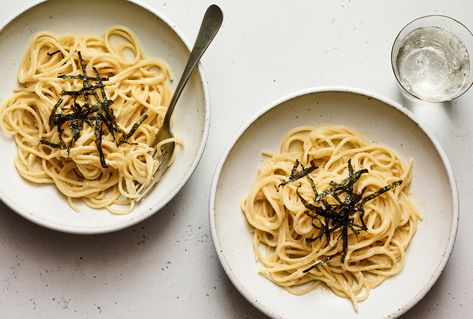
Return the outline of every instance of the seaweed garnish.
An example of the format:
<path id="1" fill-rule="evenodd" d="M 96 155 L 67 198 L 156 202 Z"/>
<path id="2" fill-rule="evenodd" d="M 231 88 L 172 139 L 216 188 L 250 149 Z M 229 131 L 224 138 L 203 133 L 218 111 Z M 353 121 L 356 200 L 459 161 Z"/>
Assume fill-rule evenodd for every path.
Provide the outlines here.
<path id="1" fill-rule="evenodd" d="M 311 160 L 310 162 L 310 166 L 306 168 L 300 163 L 298 159 L 295 160 L 295 161 L 289 177 L 288 180 L 279 184 L 278 187 L 282 187 L 291 182 L 293 182 L 306 176 L 316 169 L 319 168 L 315 165 L 315 161 Z M 301 170 L 297 171 L 298 167 L 301 166 Z"/>
<path id="2" fill-rule="evenodd" d="M 365 188 L 358 192 L 354 190 L 355 184 L 363 174 L 368 173 L 367 169 L 354 170 L 350 158 L 348 161 L 348 176 L 339 183 L 334 182 L 330 182 L 331 187 L 324 191 L 319 193 L 316 188 L 315 183 L 309 174 L 304 174 L 303 177 L 307 178 L 314 194 L 311 201 L 304 198 L 299 192 L 300 184 L 295 191 L 306 209 L 303 213 L 312 219 L 312 226 L 317 230 L 317 234 L 313 237 L 304 239 L 308 242 L 313 242 L 324 237 L 329 243 L 332 232 L 339 230 L 340 233 L 337 240 L 342 239 L 342 250 L 336 254 L 322 259 L 303 271 L 305 273 L 315 268 L 328 262 L 337 255 L 341 255 L 341 261 L 344 263 L 348 248 L 348 239 L 349 231 L 357 234 L 361 231 L 369 230 L 365 223 L 363 205 L 377 197 L 401 185 L 402 180 L 395 181 L 387 185 L 368 195 L 364 196 Z M 296 171 L 300 163 L 296 160 L 295 164 L 288 181 L 284 185 L 295 180 L 304 172 L 304 168 L 299 174 Z M 356 223 L 357 215 L 360 224 Z"/>
<path id="3" fill-rule="evenodd" d="M 94 132 L 96 137 L 95 141 L 100 158 L 101 165 L 105 168 L 108 167 L 107 162 L 106 164 L 104 153 L 103 154 L 102 141 L 103 132 L 102 125 L 102 121 L 98 116 L 95 120 L 95 132 Z"/>
<path id="4" fill-rule="evenodd" d="M 311 266 L 310 267 L 303 270 L 303 272 L 304 274 L 308 272 L 317 267 L 327 263 L 334 257 L 338 255 L 337 253 L 337 255 L 329 256 L 324 258 L 317 261 Z"/>
<path id="5" fill-rule="evenodd" d="M 50 112 L 49 121 L 49 126 L 51 127 L 55 126 L 56 120 L 55 115 L 58 108 L 62 103 L 63 102 L 63 98 L 60 98 L 53 107 L 51 114 Z"/>
<path id="6" fill-rule="evenodd" d="M 108 77 L 102 77 L 94 66 L 92 68 L 96 76 L 88 76 L 85 64 L 80 51 L 78 53 L 81 74 L 67 74 L 59 75 L 58 78 L 66 80 L 71 79 L 78 79 L 82 81 L 82 87 L 76 90 L 63 90 L 60 98 L 53 107 L 48 120 L 50 129 L 57 129 L 59 142 L 54 142 L 41 139 L 40 143 L 49 147 L 58 149 L 67 150 L 68 154 L 76 141 L 80 138 L 84 123 L 93 128 L 94 128 L 95 142 L 97 150 L 99 154 L 101 167 L 108 168 L 102 144 L 103 135 L 107 133 L 105 129 L 111 134 L 117 146 L 125 143 L 130 144 L 128 140 L 148 117 L 146 113 L 142 115 L 132 127 L 128 133 L 117 123 L 115 115 L 111 106 L 113 101 L 109 99 L 106 93 L 104 82 L 110 81 Z M 64 130 L 66 125 L 69 127 L 72 133 L 72 137 L 67 145 L 63 137 Z M 57 51 L 48 53 L 50 56 L 62 51 Z M 63 105 L 65 99 L 73 102 L 67 102 Z M 118 135 L 122 136 L 120 140 L 116 137 Z"/>
<path id="7" fill-rule="evenodd" d="M 61 93 L 61 95 L 66 95 L 77 96 L 86 94 L 89 95 L 96 95 L 95 90 L 104 86 L 96 85 L 91 85 L 89 86 L 85 86 L 82 88 L 78 90 L 70 90 L 72 91 L 63 90 Z"/>
<path id="8" fill-rule="evenodd" d="M 61 53 L 62 54 L 61 50 L 58 49 L 58 50 L 52 52 L 48 52 L 47 54 L 48 56 L 52 56 L 58 53 Z"/>
<path id="9" fill-rule="evenodd" d="M 40 141 L 41 144 L 46 145 L 52 148 L 59 149 L 61 149 L 62 148 L 60 144 L 50 142 L 46 140 L 42 139 Z"/>
<path id="10" fill-rule="evenodd" d="M 73 75 L 63 74 L 65 75 L 59 75 L 58 78 L 65 79 L 78 79 L 83 80 L 87 79 L 91 81 L 109 81 L 109 78 L 107 77 L 96 77 L 84 76 L 83 74 Z"/>
<path id="11" fill-rule="evenodd" d="M 126 141 L 127 140 L 135 133 L 138 128 L 148 117 L 148 115 L 147 114 L 143 114 L 138 121 L 134 124 L 130 130 L 126 135 L 124 140 Z"/>

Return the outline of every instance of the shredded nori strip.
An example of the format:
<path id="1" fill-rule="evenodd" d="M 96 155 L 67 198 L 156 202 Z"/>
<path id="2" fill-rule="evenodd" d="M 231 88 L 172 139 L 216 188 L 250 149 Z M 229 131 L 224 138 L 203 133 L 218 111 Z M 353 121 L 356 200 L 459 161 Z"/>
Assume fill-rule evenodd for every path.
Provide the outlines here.
<path id="1" fill-rule="evenodd" d="M 147 114 L 143 114 L 140 118 L 132 127 L 128 133 L 126 134 L 125 139 L 126 140 L 128 140 L 136 131 L 139 127 L 148 117 L 148 115 Z"/>
<path id="2" fill-rule="evenodd" d="M 368 229 L 365 223 L 363 205 L 369 201 L 393 189 L 401 184 L 403 180 L 398 180 L 391 183 L 364 197 L 365 187 L 358 193 L 354 191 L 354 186 L 363 174 L 368 173 L 367 169 L 354 170 L 350 159 L 348 162 L 348 177 L 343 179 L 341 183 L 330 182 L 331 187 L 323 192 L 319 193 L 316 188 L 314 180 L 310 177 L 309 173 L 316 169 L 314 161 L 311 161 L 311 167 L 305 168 L 296 159 L 289 178 L 286 182 L 280 184 L 279 186 L 283 186 L 290 182 L 293 182 L 303 177 L 307 178 L 314 194 L 313 203 L 303 197 L 299 192 L 300 185 L 297 187 L 296 192 L 303 205 L 307 210 L 303 213 L 312 219 L 312 226 L 318 231 L 315 237 L 304 239 L 308 242 L 313 242 L 324 237 L 328 243 L 331 237 L 331 233 L 340 229 L 340 234 L 338 238 L 342 240 L 342 250 L 337 255 L 341 254 L 341 261 L 344 263 L 348 248 L 348 242 L 349 230 L 356 234 L 360 232 Z M 302 272 L 306 273 L 316 267 L 329 262 L 335 255 L 320 260 Z M 356 213 L 361 224 L 355 224 Z M 337 202 L 332 204 L 329 202 L 329 198 L 333 198 Z M 302 170 L 298 172 L 297 167 L 302 166 Z"/>
<path id="3" fill-rule="evenodd" d="M 62 148 L 61 145 L 57 144 L 58 143 L 53 143 L 43 139 L 41 139 L 40 142 L 40 144 L 46 145 L 51 147 L 53 148 L 60 149 Z"/>
<path id="4" fill-rule="evenodd" d="M 355 208 L 356 210 L 360 210 L 363 204 L 376 197 L 402 184 L 402 180 L 398 180 L 394 182 L 387 185 L 373 193 L 367 196 L 360 201 L 362 202 L 358 204 Z"/>
<path id="5" fill-rule="evenodd" d="M 55 54 L 60 53 L 62 54 L 61 50 L 55 50 L 57 51 L 47 53 L 48 56 L 51 56 Z"/>
<path id="6" fill-rule="evenodd" d="M 292 168 L 291 173 L 287 181 L 283 182 L 278 185 L 278 187 L 282 187 L 291 182 L 293 182 L 308 175 L 309 174 L 317 168 L 314 161 L 310 161 L 311 166 L 307 168 L 306 168 L 300 163 L 298 159 L 296 159 Z M 301 167 L 301 171 L 297 171 L 297 170 L 300 165 Z"/>
<path id="7" fill-rule="evenodd" d="M 58 134 L 61 148 L 64 149 L 66 149 L 67 148 L 65 142 L 63 138 L 63 134 L 64 130 L 61 125 L 60 127 L 59 125 L 58 130 Z M 69 149 L 68 152 L 69 154 Z"/>
<path id="8" fill-rule="evenodd" d="M 95 123 L 95 135 L 96 137 L 95 141 L 100 158 L 100 160 L 102 167 L 107 168 L 108 166 L 106 163 L 103 151 L 102 144 L 102 140 L 103 132 L 101 122 L 102 122 L 100 118 L 96 118 Z"/>
<path id="9" fill-rule="evenodd" d="M 109 77 L 101 77 L 95 66 L 93 69 L 96 76 L 88 76 L 86 72 L 86 67 L 80 51 L 78 51 L 79 63 L 82 73 L 73 75 L 65 74 L 57 76 L 58 78 L 65 79 L 78 79 L 82 81 L 82 87 L 77 90 L 61 91 L 62 96 L 53 107 L 48 122 L 51 129 L 57 128 L 59 142 L 57 143 L 43 139 L 39 143 L 53 148 L 67 150 L 69 153 L 74 144 L 79 138 L 85 122 L 90 127 L 94 128 L 95 142 L 100 159 L 101 166 L 105 168 L 108 167 L 102 145 L 102 138 L 105 133 L 104 128 L 111 134 L 117 146 L 123 143 L 130 144 L 135 144 L 128 141 L 133 135 L 139 127 L 149 116 L 145 113 L 135 122 L 128 133 L 117 123 L 115 114 L 109 106 L 114 102 L 108 98 L 104 86 L 104 82 L 108 81 Z M 68 126 L 72 133 L 72 138 L 67 145 L 63 137 L 64 129 L 64 125 Z M 70 96 L 72 102 L 61 107 L 64 101 L 64 96 Z M 90 101 L 90 95 L 94 97 L 95 102 Z M 119 142 L 116 135 L 121 134 L 121 139 Z M 47 55 L 52 55 L 61 51 L 49 53 Z M 82 104 L 77 100 L 82 99 Z"/>
<path id="10" fill-rule="evenodd" d="M 79 119 L 74 118 L 74 119 L 71 120 L 69 125 L 73 134 L 73 141 L 77 141 L 80 136 Z"/>
<path id="11" fill-rule="evenodd" d="M 62 103 L 63 102 L 63 98 L 60 98 L 57 102 L 53 107 L 52 111 L 49 117 L 49 126 L 52 127 L 56 125 L 55 123 L 56 123 L 55 115 L 58 108 Z"/>
<path id="12" fill-rule="evenodd" d="M 79 90 L 75 91 L 69 91 L 63 90 L 61 93 L 61 95 L 68 95 L 77 96 L 86 94 L 89 95 L 94 95 L 96 94 L 95 90 L 99 88 L 103 87 L 103 85 L 93 85 L 89 86 L 85 86 Z"/>
<path id="13" fill-rule="evenodd" d="M 311 266 L 303 271 L 303 273 L 306 273 L 313 269 L 326 263 L 329 262 L 332 258 L 336 256 L 336 255 L 332 256 L 329 256 L 317 261 Z"/>
<path id="14" fill-rule="evenodd" d="M 84 81 L 86 79 L 90 81 L 107 81 L 110 79 L 107 77 L 94 77 L 84 76 L 83 74 L 80 74 L 76 75 L 59 75 L 58 78 L 65 79 L 79 79 Z"/>

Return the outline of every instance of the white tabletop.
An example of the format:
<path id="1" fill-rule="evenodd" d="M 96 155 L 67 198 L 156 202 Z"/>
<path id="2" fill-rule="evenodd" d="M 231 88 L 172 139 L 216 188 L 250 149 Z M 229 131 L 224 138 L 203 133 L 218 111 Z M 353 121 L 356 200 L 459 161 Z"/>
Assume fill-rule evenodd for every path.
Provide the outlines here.
<path id="1" fill-rule="evenodd" d="M 473 255 L 471 251 L 473 216 L 473 189 L 471 185 L 473 157 L 473 89 L 450 105 L 414 105 L 405 101 L 398 88 L 390 66 L 390 51 L 392 42 L 401 28 L 412 19 L 428 14 L 443 14 L 457 18 L 473 30 L 473 2 L 469 0 L 413 0 L 253 1 L 215 1 L 225 13 L 224 25 L 203 60 L 210 88 L 212 108 L 210 137 L 203 158 L 194 175 L 180 193 L 164 208 L 152 217 L 131 228 L 111 234 L 96 236 L 69 235 L 41 228 L 25 220 L 0 203 L 0 318 L 266 318 L 242 297 L 227 278 L 218 261 L 210 235 L 208 215 L 210 185 L 216 163 L 224 148 L 243 124 L 265 105 L 282 96 L 307 87 L 333 85 L 346 85 L 366 89 L 399 101 L 409 107 L 436 136 L 448 155 L 456 175 L 460 199 L 460 222 L 454 251 L 444 272 L 427 296 L 402 318 L 470 318 L 473 311 Z M 164 1 L 142 0 L 168 17 L 191 42 L 195 38 L 203 12 L 211 2 L 174 0 Z M 30 0 L 0 1 L 0 22 L 5 20 L 36 1 Z"/>

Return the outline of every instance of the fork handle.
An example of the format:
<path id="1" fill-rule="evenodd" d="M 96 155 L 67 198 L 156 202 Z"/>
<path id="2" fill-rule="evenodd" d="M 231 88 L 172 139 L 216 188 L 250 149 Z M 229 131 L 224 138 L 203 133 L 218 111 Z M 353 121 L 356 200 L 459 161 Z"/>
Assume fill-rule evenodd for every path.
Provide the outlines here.
<path id="1" fill-rule="evenodd" d="M 190 56 L 184 70 L 165 115 L 164 123 L 169 123 L 171 115 L 179 98 L 195 67 L 196 67 L 202 56 L 214 38 L 221 26 L 223 19 L 223 14 L 221 10 L 217 5 L 214 4 L 209 6 L 205 13 L 194 45 L 190 54 Z"/>

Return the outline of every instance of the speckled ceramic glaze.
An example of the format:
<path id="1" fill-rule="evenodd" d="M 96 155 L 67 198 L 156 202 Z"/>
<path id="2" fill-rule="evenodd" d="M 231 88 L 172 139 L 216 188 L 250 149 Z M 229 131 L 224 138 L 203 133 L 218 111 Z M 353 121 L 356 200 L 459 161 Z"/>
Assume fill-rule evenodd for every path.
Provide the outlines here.
<path id="1" fill-rule="evenodd" d="M 189 179 L 202 154 L 208 134 L 210 109 L 206 82 L 200 67 L 192 76 L 179 101 L 174 114 L 174 135 L 183 141 L 185 146 L 177 149 L 176 160 L 150 195 L 139 203 L 131 214 L 119 216 L 113 215 L 104 210 L 93 210 L 81 204 L 81 213 L 74 212 L 69 206 L 65 197 L 60 194 L 53 185 L 34 185 L 22 179 L 16 171 L 13 164 L 16 151 L 16 146 L 11 137 L 0 132 L 0 198 L 16 212 L 34 222 L 53 229 L 74 233 L 102 233 L 121 229 L 136 223 L 152 215 L 170 201 Z M 188 46 L 174 25 L 153 10 L 128 1 L 100 0 L 79 0 L 66 1 L 52 0 L 35 6 L 15 17 L 5 25 L 0 33 L 0 55 L 2 59 L 2 77 L 0 77 L 0 98 L 4 101 L 10 96 L 17 85 L 16 75 L 22 56 L 35 33 L 42 31 L 47 31 L 59 34 L 71 33 L 80 34 L 101 34 L 112 25 L 123 25 L 135 32 L 147 56 L 160 57 L 168 63 L 176 76 L 180 76 L 189 55 Z M 77 12 L 87 12 L 87 14 L 77 14 Z"/>
<path id="2" fill-rule="evenodd" d="M 442 271 L 452 250 L 457 228 L 458 210 L 457 191 L 451 167 L 443 151 L 433 136 L 405 109 L 395 102 L 366 91 L 342 87 L 328 87 L 301 91 L 281 99 L 269 105 L 249 123 L 233 141 L 218 165 L 212 186 L 210 216 L 213 239 L 221 263 L 233 283 L 246 298 L 262 311 L 273 318 L 299 319 L 316 318 L 391 318 L 398 317 L 422 298 L 432 286 Z M 261 149 L 278 151 L 281 139 L 291 128 L 301 125 L 336 124 L 344 125 L 359 131 L 370 140 L 388 146 L 398 152 L 404 160 L 412 158 L 414 162 L 411 190 L 414 200 L 424 217 L 407 251 L 405 266 L 401 273 L 387 280 L 383 284 L 371 291 L 369 299 L 359 305 L 359 313 L 356 314 L 350 301 L 339 297 L 327 289 L 321 288 L 301 296 L 294 296 L 256 273 L 261 266 L 256 263 L 252 248 L 252 237 L 240 206 L 241 200 L 248 192 L 257 175 L 258 168 L 262 162 Z"/>

